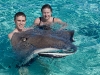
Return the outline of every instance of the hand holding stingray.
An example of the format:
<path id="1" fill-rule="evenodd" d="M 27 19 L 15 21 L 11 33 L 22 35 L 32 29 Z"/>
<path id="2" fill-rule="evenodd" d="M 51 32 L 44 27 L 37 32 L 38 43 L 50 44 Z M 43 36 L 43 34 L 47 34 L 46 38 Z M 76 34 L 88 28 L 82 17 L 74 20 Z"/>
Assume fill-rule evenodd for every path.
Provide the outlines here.
<path id="1" fill-rule="evenodd" d="M 18 33 L 16 33 L 14 34 L 11 40 L 12 45 L 14 50 L 16 54 L 18 54 L 19 59 L 20 57 L 20 62 L 19 66 L 21 66 L 27 64 L 30 60 L 35 58 L 37 56 L 52 57 L 58 58 L 66 56 L 71 54 L 75 52 L 76 50 L 76 46 L 72 44 L 73 40 L 74 31 L 68 31 L 64 30 L 60 31 L 44 30 L 38 29 L 31 29 L 24 32 Z"/>

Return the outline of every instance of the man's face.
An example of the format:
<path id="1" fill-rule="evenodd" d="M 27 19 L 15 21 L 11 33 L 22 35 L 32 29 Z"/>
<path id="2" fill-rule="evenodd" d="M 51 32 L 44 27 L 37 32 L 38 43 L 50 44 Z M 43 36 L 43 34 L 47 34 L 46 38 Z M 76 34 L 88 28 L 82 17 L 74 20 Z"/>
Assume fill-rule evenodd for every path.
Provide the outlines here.
<path id="1" fill-rule="evenodd" d="M 24 28 L 26 21 L 26 20 L 25 16 L 17 16 L 15 20 L 14 19 L 16 26 L 17 29 L 22 30 Z"/>

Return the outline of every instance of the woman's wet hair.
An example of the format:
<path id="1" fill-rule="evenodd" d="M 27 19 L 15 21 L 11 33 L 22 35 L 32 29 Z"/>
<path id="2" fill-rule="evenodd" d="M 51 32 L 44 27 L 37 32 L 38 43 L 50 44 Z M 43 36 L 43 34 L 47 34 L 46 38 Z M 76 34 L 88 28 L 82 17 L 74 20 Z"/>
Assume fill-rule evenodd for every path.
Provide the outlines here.
<path id="1" fill-rule="evenodd" d="M 43 9 L 48 8 L 51 10 L 52 13 L 52 9 L 50 5 L 48 4 L 46 4 L 42 6 L 41 11 L 42 13 Z"/>
<path id="2" fill-rule="evenodd" d="M 24 16 L 26 20 L 26 15 L 22 12 L 17 12 L 14 17 L 14 20 L 16 20 L 16 17 L 20 16 Z"/>

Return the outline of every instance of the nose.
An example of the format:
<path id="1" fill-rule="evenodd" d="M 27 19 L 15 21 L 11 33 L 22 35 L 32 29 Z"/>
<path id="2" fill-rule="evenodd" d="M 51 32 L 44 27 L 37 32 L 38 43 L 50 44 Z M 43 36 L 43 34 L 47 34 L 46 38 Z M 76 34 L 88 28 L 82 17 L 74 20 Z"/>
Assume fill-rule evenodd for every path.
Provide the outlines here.
<path id="1" fill-rule="evenodd" d="M 48 15 L 48 13 L 44 13 L 47 15 Z"/>
<path id="2" fill-rule="evenodd" d="M 46 13 L 45 11 L 44 15 L 48 15 L 47 11 Z"/>
<path id="3" fill-rule="evenodd" d="M 23 24 L 23 21 L 20 21 L 20 24 Z"/>

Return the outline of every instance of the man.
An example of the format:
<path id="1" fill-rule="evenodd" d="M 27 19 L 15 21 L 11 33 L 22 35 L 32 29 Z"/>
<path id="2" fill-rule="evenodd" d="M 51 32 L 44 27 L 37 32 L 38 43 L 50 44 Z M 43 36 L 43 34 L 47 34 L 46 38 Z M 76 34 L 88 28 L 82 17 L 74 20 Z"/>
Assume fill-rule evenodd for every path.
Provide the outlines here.
<path id="1" fill-rule="evenodd" d="M 8 36 L 10 40 L 15 32 L 20 33 L 20 32 L 28 30 L 28 28 L 24 28 L 24 27 L 26 23 L 26 15 L 22 12 L 17 12 L 14 17 L 14 19 L 15 25 L 16 25 L 14 30 L 9 34 L 8 35 Z M 28 69 L 26 67 L 23 67 L 19 68 L 19 74 L 22 75 L 24 73 L 26 74 L 24 75 L 28 74 Z"/>
<path id="2" fill-rule="evenodd" d="M 26 15 L 22 12 L 17 12 L 14 17 L 14 21 L 16 26 L 15 27 L 14 31 L 13 31 L 9 34 L 8 35 L 8 36 L 10 40 L 15 32 L 16 32 L 20 33 L 18 32 L 25 31 L 27 29 L 25 28 L 24 27 L 26 23 Z"/>

